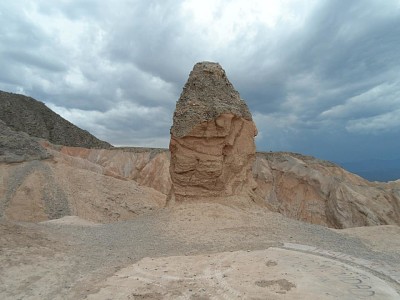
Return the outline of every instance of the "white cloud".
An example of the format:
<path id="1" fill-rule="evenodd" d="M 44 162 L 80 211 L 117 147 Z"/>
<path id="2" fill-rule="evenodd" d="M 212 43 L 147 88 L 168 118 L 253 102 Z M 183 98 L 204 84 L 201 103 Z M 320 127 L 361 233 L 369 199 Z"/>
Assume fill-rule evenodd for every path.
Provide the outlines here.
<path id="1" fill-rule="evenodd" d="M 388 83 L 386 82 L 371 88 L 358 95 L 351 97 L 343 104 L 335 106 L 321 113 L 321 118 L 334 118 L 338 119 L 349 118 L 355 118 L 358 116 L 378 115 L 383 112 L 390 112 L 399 108 L 400 108 L 400 82 Z"/>
<path id="2" fill-rule="evenodd" d="M 385 132 L 389 132 L 400 133 L 400 109 L 383 114 L 371 117 L 365 118 L 360 118 L 355 120 L 351 120 L 347 122 L 346 128 L 349 132 L 353 133 L 370 134 L 379 134 Z"/>

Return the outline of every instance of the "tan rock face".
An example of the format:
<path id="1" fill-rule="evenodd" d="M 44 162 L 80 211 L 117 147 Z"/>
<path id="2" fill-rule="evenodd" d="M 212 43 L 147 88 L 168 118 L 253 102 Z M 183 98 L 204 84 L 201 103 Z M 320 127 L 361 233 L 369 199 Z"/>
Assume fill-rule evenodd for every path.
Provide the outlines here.
<path id="1" fill-rule="evenodd" d="M 45 160 L 36 160 L 13 164 L 0 163 L 0 219 L 4 217 L 9 220 L 32 222 L 37 222 L 59 218 L 72 215 L 95 222 L 104 223 L 131 219 L 141 214 L 164 206 L 166 195 L 170 189 L 169 168 L 169 154 L 166 150 L 150 149 L 90 149 L 75 147 L 62 147 L 43 142 L 42 145 L 53 158 Z"/>
<path id="2" fill-rule="evenodd" d="M 255 153 L 254 137 L 256 129 L 253 122 L 237 117 L 232 114 L 222 114 L 215 120 L 202 123 L 195 127 L 189 134 L 182 138 L 171 137 L 170 147 L 171 153 L 171 177 L 174 186 L 174 190 L 178 200 L 187 197 L 208 197 L 227 196 L 241 194 L 247 188 L 255 188 L 255 183 L 251 175 L 251 170 L 254 159 Z"/>
<path id="3" fill-rule="evenodd" d="M 395 182 L 389 183 L 376 183 L 370 182 L 346 171 L 335 164 L 306 156 L 292 153 L 265 153 L 258 155 L 254 165 L 253 172 L 258 185 L 256 193 L 260 195 L 271 210 L 277 212 L 294 219 L 335 228 L 343 228 L 395 224 L 400 225 L 400 201 L 399 184 Z"/>
<path id="4" fill-rule="evenodd" d="M 128 180 L 133 180 L 142 185 L 150 187 L 166 195 L 169 191 L 171 186 L 171 182 L 169 174 L 169 152 L 165 149 L 137 149 L 133 148 L 119 149 L 88 149 L 84 148 L 63 146 L 59 150 L 47 149 L 60 160 L 68 164 L 78 168 L 90 170 L 94 172 L 119 179 Z M 62 155 L 58 156 L 58 150 Z"/>
<path id="5" fill-rule="evenodd" d="M 217 63 L 200 63 L 195 65 L 185 86 L 176 108 L 171 134 L 170 148 L 171 156 L 170 172 L 172 183 L 170 198 L 178 201 L 208 197 L 222 197 L 236 195 L 245 195 L 256 187 L 251 171 L 255 156 L 254 136 L 258 133 L 246 105 L 227 78 L 223 69 Z"/>

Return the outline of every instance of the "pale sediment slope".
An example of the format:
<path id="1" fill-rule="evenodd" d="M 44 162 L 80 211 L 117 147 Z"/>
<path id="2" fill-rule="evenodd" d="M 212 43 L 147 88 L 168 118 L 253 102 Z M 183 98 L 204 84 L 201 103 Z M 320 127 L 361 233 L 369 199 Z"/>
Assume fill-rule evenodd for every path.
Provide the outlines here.
<path id="1" fill-rule="evenodd" d="M 64 154 L 57 154 L 53 152 L 54 158 L 45 160 L 25 162 L 17 164 L 0 164 L 0 215 L 10 220 L 36 222 L 60 218 L 65 216 L 74 215 L 87 220 L 104 223 L 122 220 L 130 219 L 146 211 L 164 206 L 165 195 L 151 188 L 144 186 L 139 186 L 134 180 L 120 179 L 104 175 L 99 171 L 100 167 L 87 161 L 82 164 L 82 159 L 70 157 L 64 159 Z"/>
<path id="2" fill-rule="evenodd" d="M 400 182 L 387 183 L 369 182 L 356 175 L 348 172 L 333 163 L 316 159 L 312 157 L 291 153 L 258 153 L 253 166 L 253 175 L 257 185 L 256 194 L 270 210 L 277 212 L 289 217 L 311 223 L 337 228 L 343 228 L 376 225 L 400 224 Z M 150 187 L 166 195 L 171 187 L 171 181 L 169 173 L 169 151 L 155 150 L 115 149 L 111 150 L 89 149 L 70 147 L 62 147 L 59 151 L 51 150 L 57 159 L 77 168 L 88 170 L 116 178 L 133 180 L 144 186 Z"/>
<path id="3" fill-rule="evenodd" d="M 99 225 L 87 224 L 75 219 L 73 223 L 60 221 L 37 224 L 25 223 L 18 225 L 0 221 L 0 299 L 160 299 L 266 299 L 366 299 L 398 299 L 400 294 L 400 257 L 393 240 L 400 239 L 399 233 L 386 226 L 366 227 L 364 233 L 380 231 L 382 248 L 375 249 L 363 239 L 324 227 L 293 220 L 250 203 L 241 208 L 228 203 L 195 202 L 187 203 L 142 214 L 131 220 Z"/>
<path id="4" fill-rule="evenodd" d="M 80 169 L 87 169 L 97 173 L 123 180 L 133 180 L 141 185 L 153 188 L 161 193 L 166 194 L 170 191 L 171 181 L 169 173 L 169 152 L 165 149 L 122 148 L 106 149 L 91 149 L 76 147 L 69 147 L 65 146 L 59 147 L 55 147 L 47 145 L 49 152 L 53 154 L 57 160 L 62 161 L 67 164 Z"/>
<path id="5" fill-rule="evenodd" d="M 279 212 L 288 217 L 304 221 L 336 228 L 343 228 L 363 226 L 395 224 L 400 225 L 400 186 L 398 182 L 386 183 L 370 182 L 354 174 L 348 172 L 333 163 L 316 159 L 312 157 L 291 153 L 264 153 L 259 155 L 253 168 L 253 173 L 258 184 L 258 194 L 263 197 L 271 210 Z"/>

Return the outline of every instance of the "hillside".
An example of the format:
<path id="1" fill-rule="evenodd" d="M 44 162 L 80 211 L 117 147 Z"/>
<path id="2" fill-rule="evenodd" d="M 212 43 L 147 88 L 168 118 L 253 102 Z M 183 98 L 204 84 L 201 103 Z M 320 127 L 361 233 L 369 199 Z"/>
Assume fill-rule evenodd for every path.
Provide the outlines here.
<path id="1" fill-rule="evenodd" d="M 27 133 L 23 132 L 17 132 L 8 127 L 4 122 L 0 120 L 0 162 L 18 162 L 42 159 L 49 157 L 49 155 L 45 149 L 40 145 L 37 139 L 30 137 Z"/>
<path id="2" fill-rule="evenodd" d="M 113 147 L 108 143 L 100 140 L 88 132 L 79 128 L 66 120 L 45 106 L 45 104 L 34 99 L 23 95 L 0 91 L 0 118 L 7 126 L 16 131 L 24 132 L 33 137 L 42 138 L 47 140 L 54 144 L 62 145 L 86 147 L 87 148 L 108 148 Z"/>

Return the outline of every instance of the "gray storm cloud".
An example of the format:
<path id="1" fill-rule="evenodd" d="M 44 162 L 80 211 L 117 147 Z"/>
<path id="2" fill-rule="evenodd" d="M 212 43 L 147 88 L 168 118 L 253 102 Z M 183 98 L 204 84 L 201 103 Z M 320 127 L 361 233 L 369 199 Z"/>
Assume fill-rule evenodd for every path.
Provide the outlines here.
<path id="1" fill-rule="evenodd" d="M 260 151 L 279 150 L 300 152 L 331 160 L 344 161 L 359 158 L 396 157 L 399 148 L 400 118 L 400 6 L 398 1 L 332 1 L 285 1 L 280 5 L 255 0 L 251 7 L 247 1 L 205 1 L 202 5 L 195 1 L 73 1 L 59 2 L 21 0 L 12 2 L 4 0 L 0 5 L 0 89 L 12 92 L 22 92 L 46 103 L 59 114 L 101 138 L 117 145 L 167 146 L 174 107 L 192 66 L 198 61 L 206 60 L 217 61 L 224 67 L 229 78 L 248 104 L 255 118 L 259 132 L 256 145 Z"/>

